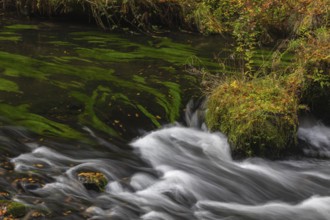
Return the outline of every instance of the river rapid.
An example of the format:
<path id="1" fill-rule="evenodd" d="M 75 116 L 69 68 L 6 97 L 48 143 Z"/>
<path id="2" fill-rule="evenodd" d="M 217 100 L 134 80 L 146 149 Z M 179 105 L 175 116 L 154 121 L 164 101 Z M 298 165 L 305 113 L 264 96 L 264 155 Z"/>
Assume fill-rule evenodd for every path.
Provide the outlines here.
<path id="1" fill-rule="evenodd" d="M 1 116 L 0 139 L 1 160 L 0 173 L 0 199 L 21 202 L 31 210 L 21 219 L 79 219 L 146 220 L 330 220 L 330 128 L 315 119 L 302 120 L 298 133 L 302 155 L 274 161 L 258 158 L 234 160 L 225 134 L 209 132 L 203 122 L 203 110 L 188 101 L 199 96 L 198 84 L 200 79 L 185 72 L 188 66 L 199 66 L 213 70 L 214 66 L 212 49 L 226 45 L 204 45 L 205 38 L 195 36 L 187 41 L 186 36 L 176 37 L 146 38 L 137 35 L 129 38 L 125 35 L 100 33 L 88 27 L 66 26 L 44 23 L 17 25 L 17 20 L 1 23 L 0 42 L 0 74 L 0 112 Z M 79 178 L 79 174 L 86 171 L 102 173 L 108 182 L 102 191 L 88 189 Z M 207 58 L 205 51 L 212 54 Z"/>
<path id="2" fill-rule="evenodd" d="M 211 133 L 200 128 L 183 126 L 178 124 L 165 126 L 131 142 L 127 150 L 106 141 L 91 133 L 91 137 L 97 140 L 102 150 L 80 149 L 78 153 L 71 144 L 49 143 L 42 144 L 33 142 L 22 144 L 15 143 L 6 136 L 9 131 L 16 136 L 26 139 L 24 132 L 20 132 L 14 128 L 2 128 L 2 140 L 7 139 L 7 144 L 18 150 L 25 149 L 25 153 L 11 159 L 16 173 L 33 173 L 39 178 L 44 180 L 44 185 L 28 184 L 20 186 L 20 193 L 13 198 L 39 210 L 50 210 L 54 216 L 50 219 L 124 219 L 164 220 L 177 219 L 226 219 L 241 220 L 286 219 L 327 220 L 330 215 L 330 163 L 329 159 L 330 147 L 328 137 L 330 129 L 319 123 L 311 126 L 299 128 L 299 137 L 305 141 L 305 156 L 298 159 L 289 159 L 274 161 L 258 158 L 250 158 L 239 161 L 233 160 L 226 137 L 220 133 Z M 104 193 L 87 190 L 79 180 L 77 173 L 83 170 L 102 172 L 108 180 Z M 42 164 L 38 169 L 35 164 Z"/>

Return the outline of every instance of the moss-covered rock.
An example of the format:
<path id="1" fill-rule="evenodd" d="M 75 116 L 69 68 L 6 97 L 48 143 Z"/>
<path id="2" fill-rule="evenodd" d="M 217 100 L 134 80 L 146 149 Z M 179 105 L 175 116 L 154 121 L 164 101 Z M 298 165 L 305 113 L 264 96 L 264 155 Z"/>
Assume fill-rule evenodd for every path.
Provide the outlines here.
<path id="1" fill-rule="evenodd" d="M 1 215 L 1 214 L 5 216 L 16 218 L 22 217 L 26 215 L 28 209 L 27 208 L 24 204 L 17 202 L 6 200 L 0 200 L 0 217 Z"/>
<path id="2" fill-rule="evenodd" d="M 91 172 L 87 171 L 89 172 L 80 172 L 78 175 L 78 180 L 84 185 L 87 190 L 92 190 L 98 192 L 103 192 L 105 189 L 106 184 L 107 186 L 108 181 L 105 175 L 100 172 Z"/>
<path id="3" fill-rule="evenodd" d="M 276 156 L 284 149 L 295 141 L 298 120 L 297 115 L 299 105 L 295 94 L 300 82 L 296 80 L 296 76 L 291 76 L 284 79 L 275 79 L 270 77 L 248 81 L 240 80 L 227 80 L 217 87 L 211 94 L 208 99 L 207 105 L 206 122 L 211 130 L 220 130 L 226 134 L 236 153 L 242 154 L 248 156 L 254 155 L 271 156 Z"/>

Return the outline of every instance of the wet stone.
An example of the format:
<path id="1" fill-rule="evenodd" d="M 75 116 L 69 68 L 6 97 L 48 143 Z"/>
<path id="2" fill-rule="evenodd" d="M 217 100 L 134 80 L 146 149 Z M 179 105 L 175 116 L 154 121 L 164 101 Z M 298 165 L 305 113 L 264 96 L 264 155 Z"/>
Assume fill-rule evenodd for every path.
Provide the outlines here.
<path id="1" fill-rule="evenodd" d="M 10 219 L 24 217 L 26 214 L 28 210 L 26 206 L 24 204 L 17 202 L 6 200 L 0 200 L 0 219 L 2 216 L 6 217 L 3 219 Z"/>
<path id="2" fill-rule="evenodd" d="M 32 190 L 37 190 L 35 189 L 42 188 L 44 186 L 44 182 L 41 180 L 35 177 L 25 177 L 23 178 L 19 178 L 14 180 L 13 182 L 13 186 L 16 188 L 25 192 Z"/>
<path id="3" fill-rule="evenodd" d="M 80 172 L 78 175 L 78 179 L 84 186 L 87 190 L 90 190 L 98 192 L 103 192 L 105 189 L 105 187 L 108 182 L 107 177 L 106 179 L 105 175 L 100 172 Z"/>
<path id="4" fill-rule="evenodd" d="M 8 161 L 1 161 L 0 163 L 0 167 L 6 170 L 13 170 L 13 165 Z"/>
<path id="5" fill-rule="evenodd" d="M 11 194 L 5 191 L 0 191 L 0 200 L 5 200 L 10 198 L 11 196 L 9 195 Z"/>

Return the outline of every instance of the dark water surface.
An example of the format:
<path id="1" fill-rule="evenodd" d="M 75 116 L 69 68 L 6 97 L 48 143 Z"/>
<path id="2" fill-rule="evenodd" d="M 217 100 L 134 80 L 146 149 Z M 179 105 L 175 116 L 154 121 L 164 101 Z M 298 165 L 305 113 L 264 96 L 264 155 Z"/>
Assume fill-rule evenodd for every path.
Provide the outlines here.
<path id="1" fill-rule="evenodd" d="M 228 54 L 229 43 L 223 39 L 180 34 L 164 36 L 145 36 L 124 33 L 104 33 L 93 28 L 76 25 L 47 23 L 23 24 L 14 19 L 0 22 L 0 163 L 0 200 L 10 199 L 24 203 L 32 210 L 38 210 L 39 216 L 29 212 L 24 219 L 98 219 L 191 220 L 198 219 L 249 220 L 282 219 L 330 220 L 330 129 L 319 122 L 311 121 L 302 124 L 298 134 L 303 143 L 305 158 L 270 161 L 259 158 L 251 158 L 241 161 L 234 161 L 231 156 L 230 149 L 225 136 L 219 133 L 208 133 L 200 118 L 200 112 L 191 105 L 185 106 L 189 101 L 200 96 L 200 76 L 186 73 L 191 67 L 215 70 L 218 66 L 212 58 Z M 79 172 L 101 172 L 108 182 L 103 191 L 86 189 L 79 178 Z"/>
<path id="2" fill-rule="evenodd" d="M 184 34 L 176 41 L 166 37 L 148 37 L 135 34 L 103 33 L 97 29 L 79 26 L 46 23 L 30 24 L 12 24 L 8 21 L 0 28 L 0 71 L 1 75 L 0 90 L 2 99 L 0 111 L 1 115 L 15 124 L 28 127 L 36 133 L 75 139 L 82 138 L 81 127 L 86 126 L 103 132 L 108 136 L 127 139 L 137 136 L 139 128 L 149 130 L 159 127 L 165 123 L 177 121 L 185 104 L 193 96 L 199 95 L 198 78 L 186 72 L 187 68 L 192 65 L 199 67 L 214 69 L 216 66 L 209 57 L 200 56 L 199 51 L 207 50 L 213 47 L 200 45 L 201 37 L 191 37 L 186 41 Z"/>

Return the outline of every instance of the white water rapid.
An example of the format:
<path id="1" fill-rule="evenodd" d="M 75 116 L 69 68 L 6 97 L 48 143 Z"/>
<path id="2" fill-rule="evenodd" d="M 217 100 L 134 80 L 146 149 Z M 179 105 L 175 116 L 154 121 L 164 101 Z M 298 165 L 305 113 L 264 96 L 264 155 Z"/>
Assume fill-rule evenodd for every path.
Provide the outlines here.
<path id="1" fill-rule="evenodd" d="M 79 159 L 72 155 L 61 153 L 46 146 L 39 146 L 31 145 L 31 152 L 18 156 L 12 160 L 17 172 L 28 172 L 36 169 L 34 164 L 45 164 L 37 171 L 54 179 L 39 189 L 28 190 L 30 194 L 16 199 L 35 206 L 54 211 L 68 208 L 83 211 L 86 219 L 134 220 L 138 219 L 145 220 L 324 220 L 330 220 L 330 159 L 305 157 L 298 159 L 288 159 L 280 161 L 271 161 L 259 158 L 251 158 L 240 161 L 234 161 L 231 157 L 230 149 L 225 136 L 219 133 L 211 133 L 194 128 L 190 128 L 174 125 L 152 132 L 130 143 L 133 149 L 132 156 L 140 159 L 145 162 L 139 162 L 133 159 L 109 159 L 105 156 L 88 154 Z M 328 156 L 330 145 L 330 129 L 321 124 L 316 124 L 312 126 L 299 128 L 299 137 L 310 145 L 306 150 L 309 156 L 312 149 L 314 155 Z M 86 190 L 78 180 L 76 173 L 84 169 L 103 172 L 109 181 L 105 191 L 97 193 Z M 31 201 L 37 198 L 41 198 L 43 202 L 35 205 Z M 81 219 L 84 217 L 72 216 L 65 219 Z"/>

